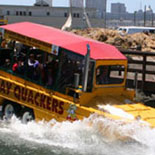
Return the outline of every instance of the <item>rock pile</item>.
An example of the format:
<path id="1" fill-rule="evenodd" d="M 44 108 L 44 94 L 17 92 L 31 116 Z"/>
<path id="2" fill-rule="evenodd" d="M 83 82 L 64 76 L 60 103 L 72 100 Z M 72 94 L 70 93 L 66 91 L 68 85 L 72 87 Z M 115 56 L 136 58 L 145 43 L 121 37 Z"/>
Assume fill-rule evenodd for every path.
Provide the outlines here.
<path id="1" fill-rule="evenodd" d="M 115 30 L 111 30 L 100 28 L 90 28 L 86 29 L 81 29 L 74 29 L 70 31 L 78 35 L 79 35 L 96 40 L 110 44 L 115 45 L 113 46 L 119 47 L 125 49 L 130 49 L 135 50 L 146 51 L 155 52 L 155 34 L 143 33 L 137 33 L 123 36 L 118 33 L 119 32 Z"/>

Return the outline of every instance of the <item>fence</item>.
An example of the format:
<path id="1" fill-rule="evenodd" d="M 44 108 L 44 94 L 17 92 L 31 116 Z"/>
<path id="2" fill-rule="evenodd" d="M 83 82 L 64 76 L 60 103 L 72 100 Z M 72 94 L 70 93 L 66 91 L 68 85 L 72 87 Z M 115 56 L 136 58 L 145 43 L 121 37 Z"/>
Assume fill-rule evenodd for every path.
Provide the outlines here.
<path id="1" fill-rule="evenodd" d="M 137 84 L 137 88 L 142 90 L 143 92 L 154 93 L 155 93 L 155 53 L 151 52 L 134 51 L 130 51 L 122 50 L 120 48 L 120 50 L 123 54 L 127 56 L 128 60 L 128 72 L 127 83 L 127 87 L 131 87 L 130 88 L 136 87 L 136 83 Z"/>

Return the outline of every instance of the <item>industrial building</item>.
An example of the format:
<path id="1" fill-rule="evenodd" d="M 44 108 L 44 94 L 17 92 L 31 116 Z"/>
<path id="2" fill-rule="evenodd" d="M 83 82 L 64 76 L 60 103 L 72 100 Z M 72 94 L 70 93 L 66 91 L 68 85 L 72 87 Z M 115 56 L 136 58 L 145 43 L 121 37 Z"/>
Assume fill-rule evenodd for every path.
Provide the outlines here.
<path id="1" fill-rule="evenodd" d="M 75 7 L 82 8 L 84 4 L 84 0 L 72 0 L 72 6 Z"/>
<path id="2" fill-rule="evenodd" d="M 112 3 L 111 6 L 111 13 L 116 14 L 122 14 L 127 13 L 125 4 L 123 3 Z"/>
<path id="3" fill-rule="evenodd" d="M 63 26 L 68 17 L 70 12 L 70 8 L 68 7 L 51 7 L 46 5 L 40 6 L 36 5 L 36 2 L 34 6 L 29 6 L 9 5 L 0 5 L 0 9 L 3 15 L 7 16 L 9 24 L 10 23 L 26 21 L 34 22 L 36 23 L 43 24 L 60 28 Z M 86 27 L 85 20 L 86 20 L 83 15 L 83 8 L 74 7 L 72 10 L 72 17 L 73 23 L 72 27 L 75 28 L 81 28 Z M 96 9 L 92 8 L 87 8 L 87 14 L 91 20 L 92 26 L 94 27 L 98 27 L 103 26 L 103 20 L 101 19 L 102 20 L 97 19 L 96 13 Z M 37 2 L 37 4 L 39 3 L 41 2 Z"/>
<path id="4" fill-rule="evenodd" d="M 106 4 L 107 0 L 86 0 L 86 8 L 95 8 L 97 11 L 98 16 L 102 18 L 105 16 L 106 10 Z"/>

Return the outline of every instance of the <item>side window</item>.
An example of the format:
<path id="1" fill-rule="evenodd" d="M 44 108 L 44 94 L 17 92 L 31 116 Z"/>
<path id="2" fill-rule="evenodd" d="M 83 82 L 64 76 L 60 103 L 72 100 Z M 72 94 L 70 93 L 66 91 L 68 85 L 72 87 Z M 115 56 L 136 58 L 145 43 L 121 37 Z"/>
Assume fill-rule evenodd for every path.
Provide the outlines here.
<path id="1" fill-rule="evenodd" d="M 5 69 L 10 69 L 11 65 L 11 58 L 13 51 L 8 49 L 0 49 L 0 67 L 4 68 Z"/>
<path id="2" fill-rule="evenodd" d="M 96 84 L 98 85 L 113 84 L 121 84 L 124 80 L 124 75 L 125 67 L 120 65 L 112 65 L 114 66 L 110 65 L 108 66 L 104 65 L 106 66 L 99 66 L 96 70 Z"/>
<path id="3" fill-rule="evenodd" d="M 63 50 L 63 52 L 60 59 L 60 71 L 57 83 L 56 89 L 60 92 L 65 93 L 67 87 L 73 87 L 74 78 L 74 74 L 76 73 L 79 74 L 79 85 L 83 84 L 82 83 L 82 74 L 83 64 L 82 60 L 83 61 L 82 57 L 81 57 L 69 52 L 64 52 Z"/>
<path id="4" fill-rule="evenodd" d="M 0 38 L 0 64 L 0 68 L 14 75 L 37 84 L 39 84 L 46 88 L 53 89 L 56 82 L 57 73 L 59 69 L 59 56 L 47 53 L 38 49 L 33 48 L 25 45 L 19 42 L 11 41 L 6 40 L 2 38 Z"/>
<path id="5" fill-rule="evenodd" d="M 55 56 L 51 54 L 46 54 L 44 59 L 43 72 L 43 81 L 44 85 L 48 88 L 54 88 L 56 81 L 57 73 L 59 65 L 58 66 L 59 62 L 58 56 Z"/>
<path id="6" fill-rule="evenodd" d="M 31 80 L 36 83 L 43 85 L 45 87 L 50 88 L 50 89 L 54 87 L 56 76 L 56 75 L 58 68 L 58 57 L 54 55 L 45 53 L 45 52 L 37 50 L 32 50 L 29 55 L 27 61 L 27 72 L 26 74 L 27 78 Z"/>

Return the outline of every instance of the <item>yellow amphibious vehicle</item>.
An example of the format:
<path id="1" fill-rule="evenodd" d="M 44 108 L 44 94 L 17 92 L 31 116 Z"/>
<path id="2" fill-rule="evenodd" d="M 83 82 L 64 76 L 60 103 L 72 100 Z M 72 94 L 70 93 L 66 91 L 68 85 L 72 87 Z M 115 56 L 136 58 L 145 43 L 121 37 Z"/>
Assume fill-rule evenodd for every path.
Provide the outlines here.
<path id="1" fill-rule="evenodd" d="M 81 119 L 95 113 L 100 116 L 106 117 L 110 119 L 119 119 L 127 121 L 131 121 L 139 119 L 149 123 L 151 127 L 155 126 L 155 109 L 144 105 L 140 103 L 134 103 L 134 91 L 126 89 L 127 61 L 126 57 L 119 52 L 116 48 L 110 45 L 82 37 L 50 27 L 27 22 L 22 23 L 10 24 L 1 27 L 1 32 L 4 38 L 8 42 L 7 47 L 0 50 L 0 80 L 1 112 L 4 117 L 9 118 L 14 114 L 21 118 L 25 122 L 33 119 L 38 120 L 44 120 L 48 121 L 54 118 L 59 121 L 63 121 L 68 120 L 73 121 Z"/>

